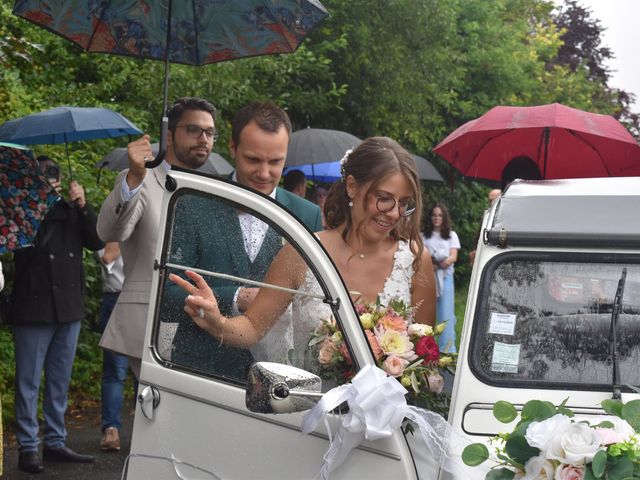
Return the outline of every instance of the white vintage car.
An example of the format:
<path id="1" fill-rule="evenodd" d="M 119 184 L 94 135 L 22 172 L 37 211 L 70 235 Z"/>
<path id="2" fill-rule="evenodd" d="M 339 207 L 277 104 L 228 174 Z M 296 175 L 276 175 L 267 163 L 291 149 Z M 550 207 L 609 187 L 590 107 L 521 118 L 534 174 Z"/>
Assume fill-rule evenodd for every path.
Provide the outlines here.
<path id="1" fill-rule="evenodd" d="M 220 289 L 242 285 L 270 288 L 212 260 L 212 256 L 234 255 L 224 249 L 242 248 L 242 244 L 214 240 L 233 233 L 224 223 L 225 216 L 245 212 L 264 220 L 278 234 L 270 241 L 291 244 L 306 261 L 321 287 L 321 295 L 295 294 L 328 305 L 341 330 L 355 364 L 353 373 L 375 362 L 342 279 L 317 239 L 288 212 L 267 197 L 228 181 L 177 171 L 169 175 L 157 248 L 157 266 L 146 334 L 138 404 L 126 474 L 127 479 L 313 479 L 319 472 L 330 441 L 324 422 L 311 434 L 300 433 L 305 411 L 336 384 L 319 385 L 313 361 L 289 355 L 291 343 L 306 319 L 284 317 L 269 335 L 251 351 L 219 348 L 218 341 L 198 332 L 182 311 L 184 295 L 168 284 L 167 274 L 195 268 L 203 273 Z M 587 415 L 599 412 L 599 402 L 621 392 L 625 400 L 630 394 L 627 385 L 640 385 L 640 177 L 513 183 L 485 216 L 471 282 L 449 421 L 475 441 L 509 428 L 496 423 L 491 412 L 493 402 L 505 399 L 519 406 L 531 399 L 543 399 L 558 403 L 569 397 L 568 405 Z M 374 478 L 430 479 L 445 478 L 417 434 L 404 434 L 399 427 L 388 438 L 360 443 L 332 473 L 333 479 Z M 617 289 L 626 271 L 620 314 L 615 316 Z M 345 414 L 338 409 L 329 415 L 332 432 Z M 247 370 L 253 361 L 270 362 L 254 366 L 247 384 Z M 616 362 L 612 361 L 613 333 L 616 338 Z"/>

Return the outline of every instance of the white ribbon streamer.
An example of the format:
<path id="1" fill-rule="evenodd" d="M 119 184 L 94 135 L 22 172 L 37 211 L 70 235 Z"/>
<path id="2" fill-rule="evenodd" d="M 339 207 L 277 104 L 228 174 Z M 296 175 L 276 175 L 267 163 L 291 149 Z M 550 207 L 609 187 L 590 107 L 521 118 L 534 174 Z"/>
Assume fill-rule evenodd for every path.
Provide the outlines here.
<path id="1" fill-rule="evenodd" d="M 434 457 L 439 467 L 451 473 L 456 477 L 468 479 L 477 477 L 478 471 L 463 464 L 460 456 L 465 446 L 472 442 L 446 422 L 444 418 L 433 412 L 407 405 L 405 396 L 408 391 L 394 378 L 389 376 L 377 366 L 365 365 L 353 379 L 351 384 L 342 385 L 327 392 L 316 406 L 305 415 L 302 424 L 302 433 L 309 433 L 315 430 L 321 420 L 324 420 L 330 440 L 329 448 L 323 458 L 323 464 L 316 478 L 323 480 L 328 480 L 332 471 L 338 468 L 348 456 L 351 450 L 360 444 L 364 439 L 375 440 L 391 436 L 394 431 L 402 425 L 404 418 L 408 418 L 416 424 L 427 449 Z M 342 417 L 334 439 L 332 437 L 327 414 L 346 401 L 349 406 L 349 413 Z"/>

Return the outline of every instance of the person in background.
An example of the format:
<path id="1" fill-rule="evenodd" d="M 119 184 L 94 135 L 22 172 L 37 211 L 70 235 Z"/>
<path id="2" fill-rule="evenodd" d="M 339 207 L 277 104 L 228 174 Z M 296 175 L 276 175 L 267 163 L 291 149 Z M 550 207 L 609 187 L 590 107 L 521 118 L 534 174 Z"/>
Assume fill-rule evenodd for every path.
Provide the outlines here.
<path id="1" fill-rule="evenodd" d="M 494 201 L 501 195 L 502 191 L 501 189 L 493 189 L 488 192 L 488 198 L 489 208 L 493 205 Z"/>
<path id="2" fill-rule="evenodd" d="M 122 426 L 120 415 L 124 394 L 124 386 L 128 371 L 128 357 L 103 349 L 103 367 L 101 397 L 102 408 L 101 412 L 102 418 L 101 429 L 103 434 L 100 444 L 101 451 L 120 451 L 120 430 Z M 120 293 L 124 280 L 123 262 L 118 242 L 109 242 L 98 253 L 102 271 L 103 293 L 100 314 L 99 332 L 103 334 Z"/>
<path id="3" fill-rule="evenodd" d="M 307 184 L 306 178 L 304 174 L 301 170 L 295 169 L 285 174 L 283 178 L 283 187 L 284 189 L 301 197 L 304 198 L 306 197 Z"/>
<path id="4" fill-rule="evenodd" d="M 94 456 L 77 453 L 66 446 L 65 412 L 67 407 L 67 395 L 81 324 L 85 316 L 85 286 L 83 264 L 83 248 L 98 250 L 104 246 L 96 232 L 96 215 L 86 201 L 83 187 L 75 181 L 70 181 L 69 201 L 61 200 L 56 203 L 43 220 L 32 247 L 20 249 L 14 253 L 15 275 L 7 320 L 13 327 L 16 368 L 15 389 L 16 435 L 19 445 L 19 469 L 31 473 L 40 473 L 45 469 L 38 455 L 39 438 L 38 409 L 38 397 L 43 369 L 45 382 L 43 404 L 44 419 L 43 458 L 45 462 L 93 462 Z M 46 156 L 39 156 L 37 160 L 53 187 L 60 193 L 60 169 L 53 160 Z"/>
<path id="5" fill-rule="evenodd" d="M 120 242 L 124 265 L 125 279 L 122 290 L 100 343 L 101 347 L 127 356 L 135 378 L 139 379 L 154 262 L 155 249 L 166 177 L 172 166 L 195 170 L 201 167 L 207 160 L 217 136 L 215 126 L 216 109 L 209 101 L 194 97 L 185 97 L 177 100 L 169 111 L 166 159 L 155 169 L 147 169 L 144 164 L 152 159 L 150 137 L 146 135 L 128 145 L 129 168 L 118 175 L 113 189 L 104 202 L 98 216 L 98 233 L 105 242 Z"/>
<path id="6" fill-rule="evenodd" d="M 317 186 L 314 191 L 313 198 L 313 202 L 319 206 L 321 210 L 322 214 L 322 223 L 324 228 L 326 223 L 324 211 L 324 206 L 328 195 L 328 191 L 325 187 Z"/>
<path id="7" fill-rule="evenodd" d="M 541 180 L 543 177 L 536 163 L 530 158 L 526 156 L 518 156 L 511 159 L 507 165 L 503 168 L 501 186 L 503 191 L 514 179 L 531 180 Z"/>
<path id="8" fill-rule="evenodd" d="M 436 292 L 437 296 L 436 313 L 436 323 L 446 322 L 446 326 L 439 338 L 439 348 L 445 352 L 456 352 L 456 335 L 455 331 L 456 321 L 454 307 L 455 303 L 454 288 L 454 265 L 457 260 L 457 256 L 460 243 L 457 234 L 451 230 L 451 220 L 447 209 L 443 203 L 437 203 L 431 210 L 423 234 L 423 243 L 430 253 L 436 276 Z"/>

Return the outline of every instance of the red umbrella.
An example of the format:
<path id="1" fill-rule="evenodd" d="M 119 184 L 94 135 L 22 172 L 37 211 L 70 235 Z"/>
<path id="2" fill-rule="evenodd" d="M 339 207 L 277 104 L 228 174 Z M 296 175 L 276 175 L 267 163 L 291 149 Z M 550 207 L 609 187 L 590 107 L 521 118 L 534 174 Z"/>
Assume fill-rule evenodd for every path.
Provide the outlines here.
<path id="1" fill-rule="evenodd" d="M 611 116 L 591 113 L 557 104 L 528 107 L 513 107 L 501 106 L 495 107 L 482 116 L 459 127 L 434 148 L 435 152 L 447 160 L 465 176 L 482 179 L 501 181 L 504 167 L 515 157 L 526 156 L 535 161 L 543 179 L 630 176 L 640 176 L 640 146 L 624 126 Z"/>

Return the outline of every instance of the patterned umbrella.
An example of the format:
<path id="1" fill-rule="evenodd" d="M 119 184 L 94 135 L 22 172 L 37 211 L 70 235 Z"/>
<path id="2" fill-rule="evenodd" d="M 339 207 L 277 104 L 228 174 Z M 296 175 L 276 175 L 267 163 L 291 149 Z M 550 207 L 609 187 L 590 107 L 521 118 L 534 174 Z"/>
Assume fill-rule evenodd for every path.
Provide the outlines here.
<path id="1" fill-rule="evenodd" d="M 310 32 L 328 13 L 319 0 L 161 0 L 21 0 L 16 0 L 12 12 L 77 44 L 87 51 L 163 60 L 165 65 L 163 112 L 167 112 L 169 62 L 193 65 L 201 65 L 245 57 L 293 52 Z M 156 164 L 165 156 L 167 124 L 164 117 L 161 128 L 161 145 Z"/>
<path id="2" fill-rule="evenodd" d="M 48 181 L 43 175 L 36 160 L 28 152 L 15 148 L 0 146 L 0 254 L 31 245 L 36 235 L 42 221 L 49 210 L 60 198 Z"/>

